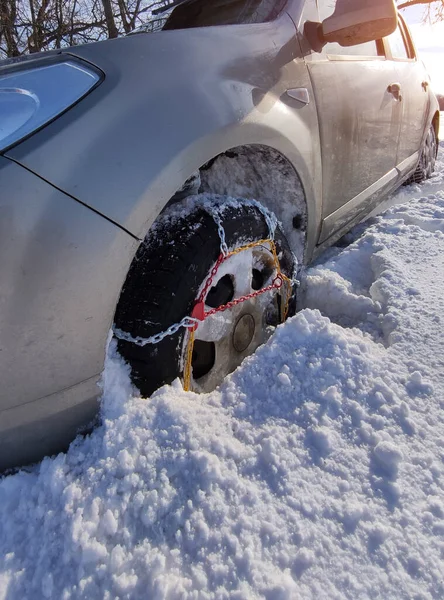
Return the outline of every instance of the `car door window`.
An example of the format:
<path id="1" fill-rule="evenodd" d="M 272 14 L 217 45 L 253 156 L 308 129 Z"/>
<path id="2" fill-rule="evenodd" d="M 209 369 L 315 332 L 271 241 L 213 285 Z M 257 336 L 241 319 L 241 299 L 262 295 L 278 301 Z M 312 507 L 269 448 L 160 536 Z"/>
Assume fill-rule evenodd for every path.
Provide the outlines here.
<path id="1" fill-rule="evenodd" d="M 403 34 L 399 24 L 395 31 L 387 38 L 392 58 L 408 60 L 410 58 L 407 46 L 406 46 Z"/>
<path id="2" fill-rule="evenodd" d="M 324 46 L 324 50 L 327 54 L 331 55 L 342 56 L 359 56 L 378 57 L 378 50 L 377 45 L 375 41 L 371 41 L 366 43 L 347 47 L 341 46 L 337 43 L 334 42 L 328 43 Z"/>
<path id="3" fill-rule="evenodd" d="M 158 8 L 155 3 L 148 21 L 133 33 L 146 32 L 154 32 L 162 30 L 185 29 L 189 28 L 236 24 L 250 24 L 267 22 L 276 19 L 284 8 L 286 0 L 173 0 Z"/>
<path id="4" fill-rule="evenodd" d="M 369 56 L 371 57 L 379 55 L 378 46 L 374 40 L 366 43 L 350 46 L 342 46 L 337 43 L 327 43 L 324 47 L 324 52 L 330 55 L 335 55 L 340 56 L 344 55 L 349 56 Z M 317 0 L 320 20 L 322 22 L 333 14 L 335 10 L 337 2 L 341 0 Z"/>

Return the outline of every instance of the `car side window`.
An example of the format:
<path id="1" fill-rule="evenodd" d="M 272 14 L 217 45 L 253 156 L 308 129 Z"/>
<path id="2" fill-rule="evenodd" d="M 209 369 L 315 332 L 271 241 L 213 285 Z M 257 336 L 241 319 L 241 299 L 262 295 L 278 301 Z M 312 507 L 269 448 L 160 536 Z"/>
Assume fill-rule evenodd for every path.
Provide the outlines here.
<path id="1" fill-rule="evenodd" d="M 128 35 L 140 33 L 149 33 L 167 30 L 182 29 L 223 25 L 246 24 L 264 23 L 276 19 L 284 10 L 287 0 L 165 0 L 165 2 L 156 2 L 152 5 L 152 9 L 146 22 Z"/>
<path id="2" fill-rule="evenodd" d="M 163 30 L 180 29 L 220 25 L 261 23 L 273 20 L 281 13 L 287 0 L 190 0 L 178 3 L 173 0 L 171 4 L 173 9 L 167 18 Z"/>
<path id="3" fill-rule="evenodd" d="M 378 47 L 376 41 L 372 41 L 366 43 L 345 47 L 335 43 L 327 43 L 324 47 L 324 52 L 330 55 L 366 56 L 379 56 Z M 320 20 L 321 22 L 332 15 L 336 9 L 336 5 L 339 0 L 317 0 Z"/>
<path id="4" fill-rule="evenodd" d="M 403 35 L 399 24 L 395 31 L 387 38 L 391 52 L 392 58 L 401 59 L 405 60 L 410 58 L 408 50 L 405 43 Z"/>

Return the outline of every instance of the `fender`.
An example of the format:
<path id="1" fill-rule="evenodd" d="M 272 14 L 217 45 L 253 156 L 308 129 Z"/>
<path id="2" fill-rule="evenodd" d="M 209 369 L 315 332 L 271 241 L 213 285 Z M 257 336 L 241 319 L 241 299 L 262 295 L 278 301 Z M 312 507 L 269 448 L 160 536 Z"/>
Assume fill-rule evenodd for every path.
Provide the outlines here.
<path id="1" fill-rule="evenodd" d="M 314 102 L 306 106 L 286 95 L 287 89 L 299 85 L 311 91 L 309 77 L 300 50 L 293 22 L 285 12 L 275 23 L 227 26 L 136 35 L 71 49 L 62 52 L 94 64 L 105 73 L 105 81 L 83 100 L 51 124 L 7 152 L 8 157 L 142 239 L 164 206 L 190 175 L 215 156 L 238 145 L 261 144 L 277 150 L 291 162 L 300 178 L 306 194 L 309 221 L 314 224 L 320 221 L 321 176 L 318 125 Z M 313 225 L 310 243 L 314 247 L 317 232 Z"/>

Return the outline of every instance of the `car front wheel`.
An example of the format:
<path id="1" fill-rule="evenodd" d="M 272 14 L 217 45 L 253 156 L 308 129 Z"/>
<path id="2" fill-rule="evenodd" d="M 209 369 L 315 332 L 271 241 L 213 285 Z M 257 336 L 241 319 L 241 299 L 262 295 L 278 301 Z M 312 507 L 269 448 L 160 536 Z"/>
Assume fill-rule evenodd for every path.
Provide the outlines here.
<path id="1" fill-rule="evenodd" d="M 146 397 L 160 386 L 186 374 L 187 360 L 191 369 L 190 389 L 199 392 L 211 391 L 268 337 L 275 326 L 283 320 L 293 289 L 286 278 L 293 278 L 296 264 L 286 238 L 273 216 L 257 203 L 216 197 L 209 199 L 197 197 L 191 210 L 189 200 L 174 206 L 161 215 L 140 247 L 130 269 L 120 297 L 115 316 L 115 329 L 119 351 L 132 368 L 132 380 Z M 182 327 L 162 338 L 163 332 L 194 314 L 197 303 L 208 317 L 199 322 L 194 334 L 194 344 L 190 353 L 191 327 Z M 223 242 L 228 255 L 223 256 Z"/>

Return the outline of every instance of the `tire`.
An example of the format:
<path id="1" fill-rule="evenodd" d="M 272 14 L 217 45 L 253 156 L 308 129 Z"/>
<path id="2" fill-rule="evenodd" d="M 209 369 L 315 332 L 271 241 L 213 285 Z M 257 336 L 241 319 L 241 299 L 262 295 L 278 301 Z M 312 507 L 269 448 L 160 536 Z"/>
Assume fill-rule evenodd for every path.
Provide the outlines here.
<path id="1" fill-rule="evenodd" d="M 406 184 L 416 183 L 420 183 L 430 178 L 434 171 L 438 147 L 437 144 L 437 138 L 433 124 L 431 124 L 428 131 L 426 138 L 421 149 L 419 162 L 414 173 L 406 182 Z"/>
<path id="2" fill-rule="evenodd" d="M 119 300 L 115 315 L 115 328 L 129 334 L 134 338 L 147 338 L 165 330 L 171 325 L 190 315 L 203 285 L 220 254 L 220 239 L 214 218 L 198 201 L 188 214 L 181 212 L 181 205 L 174 205 L 173 213 L 161 215 L 140 247 L 131 266 Z M 118 339 L 118 349 L 123 358 L 130 364 L 133 382 L 145 397 L 164 384 L 170 383 L 181 375 L 184 350 L 188 334 L 187 330 L 182 328 L 156 345 L 148 344 L 142 347 L 130 341 Z M 266 217 L 255 202 L 230 201 L 219 213 L 229 249 L 270 237 Z M 282 272 L 289 277 L 293 277 L 295 262 L 287 241 L 278 225 L 275 235 L 275 242 Z M 219 207 L 224 204 L 225 198 L 215 196 L 211 198 Z M 211 291 L 221 288 L 223 296 L 224 292 L 221 279 L 207 295 L 208 303 Z M 225 304 L 230 297 L 220 298 L 219 304 Z"/>

